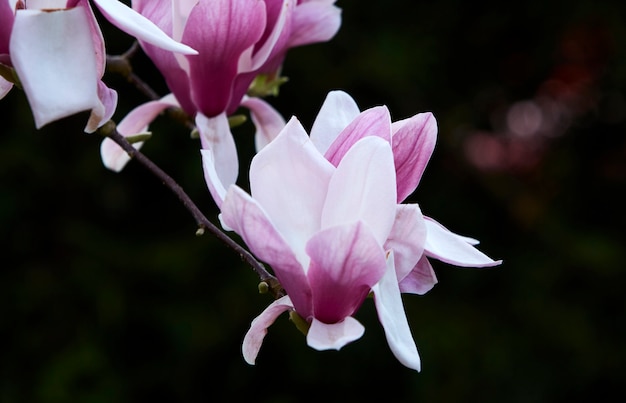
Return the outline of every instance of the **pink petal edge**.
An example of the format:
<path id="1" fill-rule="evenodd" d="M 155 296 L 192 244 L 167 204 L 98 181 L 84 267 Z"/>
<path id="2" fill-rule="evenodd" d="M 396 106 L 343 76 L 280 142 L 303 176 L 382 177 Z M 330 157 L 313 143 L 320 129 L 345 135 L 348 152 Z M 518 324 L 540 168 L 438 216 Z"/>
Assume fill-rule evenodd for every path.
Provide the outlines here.
<path id="1" fill-rule="evenodd" d="M 382 325 L 390 348 L 397 359 L 404 365 L 419 372 L 421 368 L 421 363 L 415 342 L 412 336 L 402 301 L 393 261 L 393 252 L 391 252 L 388 257 L 387 261 L 388 267 L 384 276 L 373 288 L 374 298 L 376 308 L 379 319 Z"/>
<path id="2" fill-rule="evenodd" d="M 251 322 L 250 328 L 244 337 L 242 345 L 242 353 L 246 362 L 251 365 L 255 364 L 257 356 L 267 332 L 268 327 L 272 325 L 279 315 L 289 310 L 293 309 L 293 304 L 288 296 L 284 296 L 271 303 L 264 311 Z"/>
<path id="3" fill-rule="evenodd" d="M 352 317 L 346 317 L 343 321 L 332 324 L 327 324 L 313 318 L 307 336 L 307 344 L 311 347 L 319 351 L 332 349 L 339 350 L 347 344 L 360 338 L 364 333 L 365 329 L 362 324 Z"/>
<path id="4" fill-rule="evenodd" d="M 461 236 L 454 233 L 432 219 L 426 219 L 425 221 L 427 228 L 427 237 L 425 247 L 425 254 L 446 263 L 462 267 L 491 267 L 501 264 L 502 260 L 494 260 L 489 257 L 474 247 L 468 240 L 474 239 Z"/>

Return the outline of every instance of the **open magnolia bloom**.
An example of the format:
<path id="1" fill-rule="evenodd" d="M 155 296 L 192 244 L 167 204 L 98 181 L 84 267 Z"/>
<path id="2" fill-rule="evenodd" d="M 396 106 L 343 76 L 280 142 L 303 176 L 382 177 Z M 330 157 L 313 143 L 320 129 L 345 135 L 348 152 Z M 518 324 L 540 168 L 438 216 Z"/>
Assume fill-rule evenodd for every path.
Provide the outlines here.
<path id="1" fill-rule="evenodd" d="M 117 93 L 106 86 L 101 80 L 105 68 L 106 56 L 102 34 L 88 0 L 0 0 L 0 97 L 4 96 L 13 84 L 19 82 L 25 92 L 32 110 L 37 129 L 53 121 L 90 109 L 91 115 L 84 131 L 92 132 L 111 118 L 117 103 Z M 196 54 L 193 49 L 170 38 L 153 23 L 117 0 L 94 0 L 100 11 L 112 24 L 137 38 L 169 51 L 185 54 Z"/>
<path id="2" fill-rule="evenodd" d="M 378 314 L 393 352 L 404 365 L 419 370 L 419 361 L 403 310 L 400 293 L 425 294 L 437 281 L 429 257 L 463 267 L 486 267 L 501 264 L 474 248 L 477 241 L 453 233 L 430 218 L 423 216 L 417 204 L 398 204 L 415 190 L 434 148 L 437 131 L 436 121 L 430 112 L 392 123 L 388 109 L 384 105 L 361 112 L 352 98 L 342 91 L 333 91 L 328 95 L 312 128 L 310 139 L 295 118 L 282 127 L 282 118 L 263 101 L 249 103 L 256 125 L 258 154 L 254 157 L 250 170 L 250 196 L 225 178 L 211 148 L 202 150 L 205 177 L 210 191 L 221 210 L 222 225 L 240 235 L 255 255 L 272 266 L 287 295 L 271 304 L 252 324 L 242 346 L 247 362 L 254 362 L 267 328 L 285 310 L 295 310 L 310 326 L 306 342 L 315 349 L 338 348 L 359 337 L 361 330 L 352 314 L 362 301 L 360 292 L 368 288 L 374 295 Z"/>
<path id="3" fill-rule="evenodd" d="M 308 323 L 307 343 L 315 349 L 338 349 L 362 336 L 364 328 L 353 316 L 370 292 L 374 293 L 380 319 L 384 326 L 391 349 L 404 365 L 419 371 L 420 361 L 402 305 L 394 263 L 394 253 L 383 246 L 394 230 L 397 218 L 395 172 L 391 148 L 385 140 L 372 136 L 364 138 L 352 146 L 337 167 L 333 166 L 315 147 L 299 122 L 293 117 L 276 139 L 255 156 L 250 167 L 251 196 L 235 185 L 230 186 L 221 204 L 221 218 L 223 225 L 239 234 L 257 257 L 271 265 L 287 295 L 273 303 L 253 324 L 244 341 L 243 350 L 246 361 L 253 364 L 267 328 L 281 312 L 292 310 Z M 417 229 L 413 240 L 417 249 L 423 248 L 426 233 Z M 416 220 L 405 225 L 418 228 L 422 221 Z M 209 150 L 202 153 L 210 160 Z"/>

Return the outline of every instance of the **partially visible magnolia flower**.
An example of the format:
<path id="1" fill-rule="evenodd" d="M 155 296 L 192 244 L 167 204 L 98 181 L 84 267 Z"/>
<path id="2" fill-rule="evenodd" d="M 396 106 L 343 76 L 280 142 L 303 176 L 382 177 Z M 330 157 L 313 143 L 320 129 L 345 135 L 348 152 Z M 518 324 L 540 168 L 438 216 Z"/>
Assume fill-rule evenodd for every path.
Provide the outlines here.
<path id="1" fill-rule="evenodd" d="M 437 126 L 432 113 L 423 113 L 392 123 L 389 111 L 384 105 L 361 112 L 352 98 L 342 91 L 332 91 L 327 97 L 313 125 L 310 139 L 294 118 L 287 123 L 267 104 L 259 100 L 246 100 L 257 125 L 256 145 L 259 150 L 250 168 L 250 197 L 235 185 L 236 178 L 224 179 L 212 149 L 202 149 L 204 173 L 208 188 L 220 208 L 223 227 L 238 233 L 257 256 L 271 265 L 288 296 L 274 302 L 254 321 L 244 341 L 243 350 L 247 361 L 253 363 L 267 328 L 282 311 L 293 309 L 311 326 L 306 340 L 314 348 L 337 348 L 359 337 L 352 322 L 351 310 L 342 305 L 349 302 L 353 308 L 359 305 L 344 288 L 352 280 L 355 290 L 367 287 L 358 281 L 360 271 L 349 264 L 355 258 L 366 272 L 367 264 L 382 263 L 372 251 L 385 251 L 387 271 L 369 286 L 374 295 L 379 316 L 394 354 L 407 366 L 418 369 L 419 364 L 402 307 L 400 292 L 424 294 L 438 282 L 428 257 L 462 267 L 486 267 L 500 264 L 473 247 L 478 241 L 453 233 L 432 219 L 424 216 L 417 204 L 401 204 L 417 187 L 436 142 Z M 359 237 L 363 228 L 375 229 L 377 245 L 364 247 L 348 236 L 344 238 L 325 230 L 333 225 L 350 227 Z M 314 301 L 318 298 L 324 301 L 324 310 L 332 306 L 347 314 L 330 319 L 318 317 Z M 313 277 L 313 264 L 331 278 Z M 325 180 L 341 174 L 341 181 Z M 290 257 L 286 250 L 291 250 L 296 260 Z M 384 148 L 390 153 L 372 151 Z M 340 288 L 334 281 L 346 282 Z M 393 208 L 386 204 L 391 197 Z M 337 296 L 346 294 L 346 301 Z"/>
<path id="2" fill-rule="evenodd" d="M 334 0 L 208 0 L 174 1 L 132 0 L 133 8 L 152 21 L 173 38 L 198 50 L 199 55 L 181 56 L 139 40 L 142 47 L 158 68 L 183 109 L 192 117 L 198 112 L 210 118 L 225 112 L 230 115 L 238 108 L 241 100 L 256 76 L 261 73 L 275 73 L 280 67 L 288 49 L 292 47 L 310 43 L 326 41 L 334 36 L 340 25 L 340 10 L 333 5 Z"/>
<path id="3" fill-rule="evenodd" d="M 432 113 L 419 113 L 409 118 L 391 123 L 391 136 L 386 137 L 386 130 L 379 129 L 386 126 L 391 118 L 388 110 L 385 106 L 371 108 L 360 112 L 356 102 L 344 91 L 333 91 L 328 94 L 311 129 L 311 140 L 332 164 L 336 166 L 354 143 L 367 136 L 381 136 L 389 142 L 393 150 L 397 181 L 397 200 L 400 204 L 415 191 L 435 147 L 437 132 L 437 125 Z M 495 261 L 473 247 L 480 242 L 474 239 L 453 233 L 432 218 L 423 216 L 427 234 L 423 257 L 419 257 L 413 252 L 401 254 L 404 264 L 396 266 L 402 292 L 421 294 L 429 290 L 437 281 L 427 256 L 450 264 L 463 267 L 488 267 L 501 264 L 501 260 Z M 403 244 L 403 237 L 397 237 L 393 243 Z"/>
<path id="4" fill-rule="evenodd" d="M 87 110 L 92 111 L 85 131 L 92 132 L 111 118 L 117 103 L 117 93 L 106 86 L 101 80 L 105 68 L 106 56 L 103 37 L 88 0 L 0 0 L 0 91 L 0 99 L 8 92 L 14 83 L 19 83 L 25 92 L 31 107 L 37 128 L 59 119 Z M 111 23 L 133 36 L 169 51 L 185 54 L 197 53 L 190 47 L 174 41 L 147 19 L 117 0 L 94 0 L 100 11 Z"/>
<path id="5" fill-rule="evenodd" d="M 241 106 L 254 79 L 262 75 L 277 76 L 288 50 L 294 47 L 329 40 L 335 35 L 341 25 L 341 10 L 334 5 L 335 0 L 204 0 L 174 1 L 133 0 L 132 5 L 135 10 L 151 20 L 173 38 L 198 50 L 199 54 L 185 56 L 168 51 L 140 39 L 140 44 L 162 74 L 181 108 L 195 120 L 203 146 L 214 150 L 221 175 L 228 181 L 236 179 L 239 167 L 235 143 L 229 131 L 221 130 L 227 123 L 227 118 Z M 111 165 L 109 161 L 118 160 L 121 149 L 111 147 L 103 155 L 105 165 Z"/>

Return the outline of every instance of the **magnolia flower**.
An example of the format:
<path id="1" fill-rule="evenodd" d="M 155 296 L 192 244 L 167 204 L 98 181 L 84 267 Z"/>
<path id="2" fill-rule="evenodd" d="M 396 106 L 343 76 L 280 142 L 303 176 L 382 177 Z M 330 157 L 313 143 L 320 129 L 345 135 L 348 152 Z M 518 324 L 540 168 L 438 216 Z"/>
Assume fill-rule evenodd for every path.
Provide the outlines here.
<path id="1" fill-rule="evenodd" d="M 0 0 L 0 74 L 0 98 L 6 94 L 12 85 L 18 80 L 25 92 L 31 107 L 37 128 L 64 117 L 90 109 L 91 115 L 85 130 L 90 133 L 109 120 L 115 109 L 117 101 L 117 93 L 109 88 L 101 81 L 104 71 L 106 59 L 103 37 L 88 0 Z M 197 53 L 192 49 L 171 39 L 154 24 L 117 0 L 94 0 L 102 14 L 114 25 L 141 40 L 170 51 L 185 54 Z"/>
<path id="2" fill-rule="evenodd" d="M 151 20 L 173 38 L 198 50 L 200 54 L 183 56 L 157 47 L 140 39 L 141 46 L 161 72 L 181 108 L 195 120 L 203 146 L 214 150 L 221 174 L 229 180 L 236 178 L 239 168 L 235 143 L 229 131 L 220 130 L 227 124 L 227 119 L 241 104 L 253 80 L 260 74 L 277 74 L 289 48 L 329 40 L 337 33 L 341 22 L 339 9 L 334 6 L 335 0 L 205 0 L 171 1 L 133 0 L 132 5 L 134 9 Z M 115 165 L 113 161 L 120 161 L 121 148 L 106 146 L 102 155 L 105 166 Z M 116 165 L 119 170 L 124 166 Z"/>
<path id="3" fill-rule="evenodd" d="M 338 30 L 340 23 L 340 10 L 333 5 L 334 0 L 312 0 L 306 1 L 284 0 L 210 0 L 172 1 L 132 0 L 133 8 L 156 24 L 173 38 L 198 50 L 198 55 L 183 57 L 140 40 L 142 47 L 164 76 L 169 87 L 184 110 L 193 117 L 198 111 L 208 117 L 213 117 L 222 113 L 232 114 L 239 106 L 241 100 L 256 75 L 278 69 L 288 48 L 305 44 L 330 40 Z"/>
<path id="4" fill-rule="evenodd" d="M 385 228 L 376 239 L 386 254 L 387 271 L 371 288 L 390 346 L 401 362 L 412 368 L 419 369 L 419 361 L 411 340 L 399 295 L 405 293 L 425 294 L 438 282 L 428 258 L 435 258 L 447 263 L 467 267 L 486 267 L 500 264 L 475 248 L 476 240 L 455 234 L 430 218 L 423 216 L 418 204 L 399 204 L 416 189 L 435 145 L 437 129 L 436 122 L 431 113 L 423 113 L 392 123 L 388 109 L 382 105 L 361 112 L 352 98 L 342 91 L 332 91 L 327 97 L 313 125 L 309 140 L 293 119 L 285 125 L 279 114 L 261 100 L 247 101 L 257 125 L 256 145 L 259 150 L 250 168 L 251 196 L 247 195 L 234 184 L 236 179 L 225 180 L 211 149 L 202 150 L 205 178 L 211 194 L 220 208 L 223 227 L 238 232 L 256 256 L 272 265 L 288 296 L 274 302 L 254 321 L 244 341 L 243 350 L 247 361 L 253 363 L 267 328 L 281 312 L 294 308 L 316 332 L 307 338 L 309 345 L 316 348 L 338 348 L 357 337 L 351 319 L 334 322 L 328 333 L 319 330 L 317 312 L 307 308 L 301 298 L 316 300 L 316 295 L 348 295 L 345 290 L 337 293 L 332 280 L 311 284 L 310 271 L 314 252 L 321 255 L 315 259 L 323 260 L 324 253 L 346 262 L 360 252 L 364 260 L 381 261 L 362 250 L 354 249 L 329 235 L 324 251 L 310 247 L 313 238 L 324 237 L 326 222 L 357 226 L 364 221 L 371 228 Z M 366 287 L 353 276 L 358 270 L 329 260 L 327 270 L 347 282 L 354 281 L 355 288 Z M 314 178 L 320 178 L 317 166 L 334 167 L 330 171 L 337 175 L 342 172 L 342 187 L 339 191 Z M 362 152 L 368 147 L 385 145 L 391 156 Z M 272 254 L 289 248 L 298 257 L 299 267 L 284 254 L 277 257 Z M 298 279 L 294 287 L 292 275 L 299 270 L 303 271 L 312 291 L 302 285 L 306 280 Z M 393 198 L 393 210 L 387 205 L 370 210 L 369 205 Z M 324 338 L 327 344 L 317 342 L 320 332 L 337 343 Z M 319 227 L 305 225 L 302 221 L 318 223 L 318 217 L 323 217 Z M 374 176 L 375 186 L 367 187 L 368 175 Z M 312 197 L 310 187 L 322 192 L 322 196 Z M 316 164 L 308 165 L 305 158 L 312 158 Z M 326 304 L 340 303 L 330 297 Z M 323 221 L 331 216 L 338 221 Z M 370 245 L 369 251 L 380 250 Z M 352 160 L 358 157 L 360 165 Z M 390 210 L 394 217 L 389 221 Z"/>
<path id="5" fill-rule="evenodd" d="M 234 184 L 222 193 L 220 218 L 225 228 L 230 228 L 240 235 L 254 254 L 271 266 L 287 294 L 269 306 L 253 323 L 244 340 L 243 353 L 247 362 L 254 363 L 267 328 L 282 312 L 293 311 L 308 324 L 307 345 L 319 350 L 338 349 L 362 336 L 365 328 L 353 317 L 369 293 L 373 293 L 378 314 L 393 353 L 406 366 L 419 370 L 420 361 L 403 308 L 396 274 L 394 252 L 386 247 L 387 240 L 397 232 L 397 227 L 408 228 L 416 248 L 422 248 L 426 232 L 419 230 L 420 220 L 398 225 L 395 172 L 392 149 L 387 141 L 375 136 L 365 137 L 351 146 L 337 166 L 329 162 L 317 149 L 297 119 L 292 118 L 276 138 L 253 158 L 250 169 L 250 195 Z M 209 187 L 216 183 L 210 150 L 203 150 Z"/>

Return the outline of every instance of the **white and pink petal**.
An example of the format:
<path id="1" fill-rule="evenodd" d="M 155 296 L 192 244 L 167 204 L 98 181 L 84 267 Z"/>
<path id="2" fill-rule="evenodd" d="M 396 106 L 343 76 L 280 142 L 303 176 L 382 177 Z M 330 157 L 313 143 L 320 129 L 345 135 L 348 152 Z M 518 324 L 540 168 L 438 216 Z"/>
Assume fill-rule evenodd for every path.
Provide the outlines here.
<path id="1" fill-rule="evenodd" d="M 236 182 L 239 172 L 239 167 L 238 156 L 236 146 L 226 114 L 222 113 L 214 117 L 208 117 L 201 113 L 197 113 L 195 118 L 196 126 L 200 134 L 201 145 L 203 149 L 211 150 L 213 154 L 215 171 L 222 185 L 225 189 Z"/>
<path id="2" fill-rule="evenodd" d="M 321 154 L 325 154 L 331 145 L 339 135 L 360 113 L 360 109 L 352 97 L 343 91 L 336 90 L 328 93 L 313 123 L 310 134 L 311 140 L 315 145 Z"/>
<path id="3" fill-rule="evenodd" d="M 322 216 L 322 228 L 353 223 L 358 221 L 362 221 L 369 225 L 380 245 L 384 244 L 392 228 L 396 214 L 396 195 L 395 172 L 391 148 L 388 142 L 380 137 L 369 136 L 360 140 L 349 149 L 339 164 L 330 182 Z"/>
<path id="4" fill-rule="evenodd" d="M 259 69 L 273 56 L 281 51 L 285 46 L 289 38 L 294 10 L 296 6 L 296 1 L 292 0 L 284 0 L 273 2 L 278 9 L 276 11 L 268 8 L 272 6 L 265 1 L 267 17 L 264 35 L 261 39 L 261 41 L 250 47 L 244 52 L 239 60 L 238 71 L 240 74 L 252 72 Z M 271 32 L 267 29 L 271 25 Z"/>
<path id="5" fill-rule="evenodd" d="M 396 217 L 391 231 L 384 245 L 385 250 L 393 250 L 395 258 L 395 267 L 397 276 L 400 282 L 412 271 L 417 263 L 423 255 L 426 238 L 426 225 L 420 209 L 417 204 L 398 204 L 396 208 Z"/>
<path id="6" fill-rule="evenodd" d="M 175 98 L 171 95 L 167 95 L 159 100 L 148 102 L 137 107 L 132 110 L 121 120 L 117 126 L 118 132 L 126 137 L 136 135 L 145 132 L 154 119 L 167 108 L 178 106 Z M 128 154 L 111 139 L 105 138 L 102 142 L 100 151 L 102 160 L 105 167 L 116 172 L 120 172 L 130 160 Z M 140 149 L 144 142 L 137 142 L 132 145 L 137 149 Z"/>
<path id="7" fill-rule="evenodd" d="M 18 75 L 31 107 L 37 129 L 51 122 L 80 112 L 93 109 L 100 104 L 97 91 L 99 79 L 91 36 L 90 25 L 81 7 L 55 12 L 48 12 L 36 10 L 19 10 L 15 18 L 10 46 L 11 50 L 11 60 Z M 45 68 L 41 67 L 41 61 L 45 61 Z"/>
<path id="8" fill-rule="evenodd" d="M 251 194 L 265 210 L 276 227 L 289 243 L 296 253 L 304 268 L 308 267 L 308 257 L 304 252 L 305 244 L 312 235 L 320 229 L 321 216 L 328 190 L 328 184 L 335 169 L 317 150 L 311 142 L 305 130 L 296 118 L 292 118 L 277 137 L 257 154 L 252 160 L 250 170 L 250 184 Z"/>
<path id="9" fill-rule="evenodd" d="M 360 338 L 364 333 L 365 329 L 363 325 L 351 316 L 350 316 L 341 321 L 330 324 L 325 323 L 313 318 L 311 325 L 307 334 L 307 344 L 311 347 L 319 351 L 334 349 L 338 350 L 347 344 Z"/>
<path id="10" fill-rule="evenodd" d="M 228 190 L 221 207 L 221 219 L 224 224 L 240 235 L 252 253 L 262 261 L 268 263 L 272 268 L 276 276 L 283 287 L 290 296 L 298 312 L 302 317 L 306 318 L 312 314 L 311 290 L 303 268 L 295 252 L 275 226 L 261 206 L 257 202 L 236 185 L 232 185 Z"/>
<path id="11" fill-rule="evenodd" d="M 334 166 L 338 165 L 345 155 L 352 147 L 357 142 L 364 137 L 375 136 L 379 137 L 391 143 L 391 118 L 388 109 L 384 106 L 379 106 L 366 110 L 361 113 L 349 123 L 347 127 L 343 129 L 324 154 L 324 155 Z"/>
<path id="12" fill-rule="evenodd" d="M 198 51 L 198 55 L 188 57 L 191 97 L 197 109 L 207 116 L 212 117 L 224 111 L 231 102 L 232 90 L 232 84 L 238 73 L 238 66 L 243 53 L 258 42 L 264 32 L 266 21 L 265 6 L 263 1 L 225 0 L 216 0 L 211 2 L 201 1 L 192 9 L 185 26 L 182 41 Z M 232 17 L 225 20 L 224 15 Z"/>
<path id="13" fill-rule="evenodd" d="M 473 246 L 471 242 L 468 242 L 468 238 L 459 235 L 452 232 L 434 220 L 429 218 L 425 220 L 427 228 L 427 236 L 425 246 L 425 254 L 446 263 L 462 267 L 489 267 L 501 264 L 501 260 L 493 260 Z M 470 237 L 469 240 L 474 241 Z"/>
<path id="14" fill-rule="evenodd" d="M 341 10 L 334 5 L 335 0 L 324 0 L 322 1 L 315 1 L 303 2 L 297 6 L 294 12 L 294 20 L 291 34 L 288 46 L 292 47 L 315 43 L 324 42 L 333 38 L 338 31 L 341 25 Z"/>
<path id="15" fill-rule="evenodd" d="M 437 135 L 437 123 L 432 113 L 420 113 L 410 118 L 392 123 L 392 143 L 397 176 L 398 198 L 399 203 L 405 200 L 409 195 L 415 191 L 420 181 L 426 166 L 433 152 L 435 146 Z"/>
<path id="16" fill-rule="evenodd" d="M 0 77 L 0 99 L 4 98 L 13 87 L 13 83 L 10 82 L 6 80 L 2 77 Z"/>
<path id="17" fill-rule="evenodd" d="M 242 345 L 242 353 L 245 360 L 249 365 L 254 365 L 264 339 L 267 333 L 268 327 L 272 325 L 280 314 L 293 309 L 293 305 L 287 295 L 273 302 L 257 317 L 252 322 L 250 328 L 244 337 Z"/>
<path id="18" fill-rule="evenodd" d="M 426 255 L 423 255 L 414 267 L 404 278 L 399 281 L 400 292 L 405 293 L 423 295 L 432 289 L 438 281 L 434 271 Z"/>
<path id="19" fill-rule="evenodd" d="M 258 152 L 275 139 L 280 132 L 286 125 L 284 118 L 268 103 L 261 98 L 249 97 L 245 96 L 242 101 L 241 106 L 249 109 L 251 117 L 256 129 L 255 138 L 255 143 L 256 151 Z"/>
<path id="20" fill-rule="evenodd" d="M 329 228 L 318 233 L 307 243 L 306 250 L 311 258 L 310 266 L 307 275 L 312 290 L 315 318 L 326 323 L 340 322 L 345 318 L 354 314 L 359 308 L 370 291 L 372 286 L 378 282 L 386 270 L 385 253 L 368 226 L 361 222 L 357 222 L 353 224 Z"/>
<path id="21" fill-rule="evenodd" d="M 379 319 L 383 327 L 390 348 L 397 359 L 404 365 L 409 368 L 420 371 L 421 365 L 420 359 L 415 342 L 411 333 L 406 314 L 404 310 L 393 261 L 393 252 L 391 252 L 387 259 L 387 270 L 381 280 L 373 287 L 374 299 Z"/>
<path id="22" fill-rule="evenodd" d="M 189 46 L 174 40 L 166 34 L 151 21 L 124 4 L 117 0 L 94 0 L 97 6 L 104 16 L 114 25 L 123 31 L 142 41 L 149 43 L 166 50 L 183 54 L 196 55 L 199 53 Z"/>

